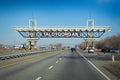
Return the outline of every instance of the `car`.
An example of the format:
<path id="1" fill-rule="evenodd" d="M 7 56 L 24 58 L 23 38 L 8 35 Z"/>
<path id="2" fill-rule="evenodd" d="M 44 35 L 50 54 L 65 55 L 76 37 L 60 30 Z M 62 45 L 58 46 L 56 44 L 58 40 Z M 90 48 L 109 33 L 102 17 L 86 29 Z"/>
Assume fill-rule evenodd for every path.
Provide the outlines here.
<path id="1" fill-rule="evenodd" d="M 101 52 L 106 53 L 110 53 L 111 51 L 112 50 L 108 48 L 105 48 L 101 49 Z"/>
<path id="2" fill-rule="evenodd" d="M 71 52 L 76 52 L 76 48 L 71 48 Z"/>
<path id="3" fill-rule="evenodd" d="M 120 49 L 112 49 L 111 52 L 114 53 L 120 53 Z"/>
<path id="4" fill-rule="evenodd" d="M 94 53 L 94 49 L 88 49 L 88 53 Z"/>

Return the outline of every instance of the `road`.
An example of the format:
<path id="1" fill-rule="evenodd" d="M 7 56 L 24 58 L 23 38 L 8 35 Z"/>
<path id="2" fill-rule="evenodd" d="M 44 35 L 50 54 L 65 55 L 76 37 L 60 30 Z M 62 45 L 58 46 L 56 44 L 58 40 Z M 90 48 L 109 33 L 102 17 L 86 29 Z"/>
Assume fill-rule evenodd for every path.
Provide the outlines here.
<path id="1" fill-rule="evenodd" d="M 84 58 L 80 53 L 76 52 L 72 52 L 68 50 L 69 51 L 61 51 L 57 52 L 58 51 L 52 52 L 55 53 L 50 56 L 39 56 L 42 54 L 33 57 L 31 58 L 24 58 L 22 62 L 22 60 L 19 60 L 13 64 L 11 63 L 13 65 L 9 65 L 5 67 L 0 66 L 0 80 L 108 80 L 85 59 Z"/>

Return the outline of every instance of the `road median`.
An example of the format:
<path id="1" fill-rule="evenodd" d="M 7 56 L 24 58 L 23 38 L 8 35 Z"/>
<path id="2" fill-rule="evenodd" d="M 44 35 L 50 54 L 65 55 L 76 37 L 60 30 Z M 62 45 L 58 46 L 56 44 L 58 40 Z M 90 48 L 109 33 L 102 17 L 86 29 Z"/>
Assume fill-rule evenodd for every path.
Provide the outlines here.
<path id="1" fill-rule="evenodd" d="M 37 60 L 41 59 L 52 56 L 59 54 L 60 51 L 47 51 L 49 52 L 44 52 L 44 54 L 38 54 L 30 56 L 26 56 L 24 57 L 11 59 L 2 61 L 0 61 L 0 69 L 11 66 L 25 62 L 33 60 L 31 61 L 36 60 Z"/>

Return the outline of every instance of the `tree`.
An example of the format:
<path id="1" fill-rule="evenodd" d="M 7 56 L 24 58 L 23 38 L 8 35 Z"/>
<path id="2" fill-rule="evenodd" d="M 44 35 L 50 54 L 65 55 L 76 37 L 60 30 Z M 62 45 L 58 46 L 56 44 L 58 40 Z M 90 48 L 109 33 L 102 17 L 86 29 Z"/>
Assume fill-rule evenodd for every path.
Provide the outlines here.
<path id="1" fill-rule="evenodd" d="M 110 37 L 108 37 L 104 39 L 97 42 L 96 41 L 96 46 L 95 47 L 99 49 L 107 48 L 111 49 L 112 48 L 116 49 L 114 48 L 120 48 L 120 34 L 115 34 L 117 35 L 114 35 Z"/>

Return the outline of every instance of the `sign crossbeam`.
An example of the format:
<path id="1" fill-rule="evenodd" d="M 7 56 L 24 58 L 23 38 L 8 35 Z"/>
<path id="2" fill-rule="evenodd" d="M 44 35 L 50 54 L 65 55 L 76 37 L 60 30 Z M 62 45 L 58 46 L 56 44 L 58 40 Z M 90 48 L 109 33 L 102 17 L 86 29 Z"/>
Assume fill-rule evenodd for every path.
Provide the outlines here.
<path id="1" fill-rule="evenodd" d="M 99 26 L 98 28 L 98 26 L 94 28 L 89 28 L 78 26 L 79 27 L 73 26 L 69 27 L 71 26 L 67 27 L 68 26 L 62 27 L 60 29 L 59 25 L 57 29 L 57 26 L 56 28 L 49 26 L 44 28 L 39 27 L 35 28 L 37 27 L 33 28 L 35 27 L 29 27 L 31 28 L 27 27 L 13 27 L 13 30 L 20 31 L 69 31 L 67 30 L 71 31 L 75 30 L 76 31 L 101 31 L 105 30 L 106 31 L 110 31 L 111 29 L 111 27 L 109 26 L 105 26 L 103 27 Z M 65 29 L 65 27 L 66 27 L 66 28 Z"/>
<path id="2" fill-rule="evenodd" d="M 25 38 L 51 38 L 49 37 L 54 38 L 98 38 L 102 36 L 105 32 L 110 30 L 110 28 L 106 29 L 108 28 L 96 29 L 83 29 L 85 28 L 81 29 L 81 28 L 76 30 L 75 28 L 74 30 L 70 28 L 68 29 L 60 28 L 63 30 L 56 29 L 58 30 L 53 30 L 53 28 L 50 28 L 50 30 L 46 29 L 41 29 L 37 28 L 40 30 L 34 30 L 36 29 L 33 30 L 32 28 L 27 30 L 23 28 L 22 29 L 20 28 L 15 28 L 13 29 L 17 31 Z"/>

